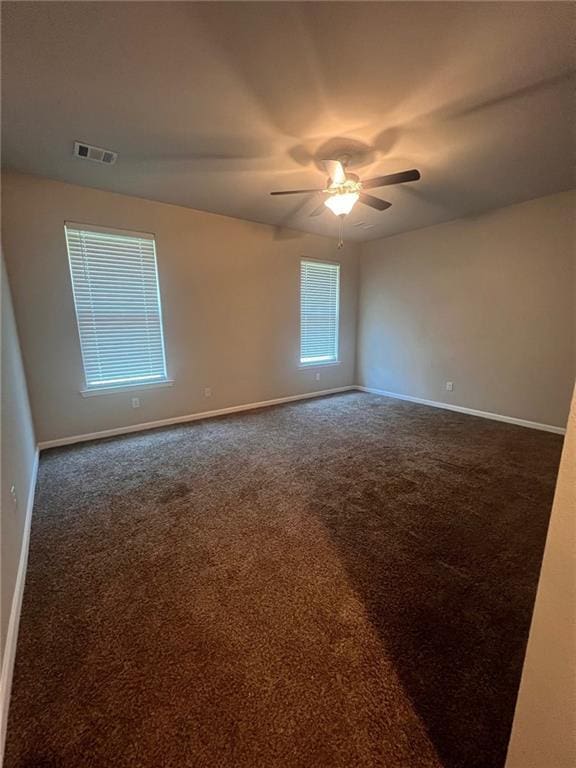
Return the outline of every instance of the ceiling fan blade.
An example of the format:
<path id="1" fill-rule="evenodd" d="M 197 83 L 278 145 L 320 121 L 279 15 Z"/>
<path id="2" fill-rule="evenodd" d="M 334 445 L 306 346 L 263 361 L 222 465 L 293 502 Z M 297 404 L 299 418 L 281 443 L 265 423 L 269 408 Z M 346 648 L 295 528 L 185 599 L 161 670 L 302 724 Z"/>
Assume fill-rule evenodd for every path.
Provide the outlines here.
<path id="1" fill-rule="evenodd" d="M 389 202 L 370 195 L 364 193 L 360 193 L 359 197 L 359 201 L 379 211 L 384 211 L 393 205 Z"/>
<path id="2" fill-rule="evenodd" d="M 343 166 L 340 161 L 330 160 L 325 160 L 324 164 L 333 185 L 338 185 L 343 183 L 346 179 L 346 174 Z"/>
<path id="3" fill-rule="evenodd" d="M 419 171 L 415 169 L 407 171 L 391 174 L 362 181 L 362 188 L 367 189 L 398 184 L 412 181 L 416 181 L 420 179 L 421 175 Z"/>
<path id="4" fill-rule="evenodd" d="M 323 201 L 322 203 L 309 214 L 309 217 L 317 217 L 319 216 L 326 211 L 326 207 Z"/>
<path id="5" fill-rule="evenodd" d="M 275 191 L 274 191 L 269 194 L 274 195 L 281 195 L 300 194 L 313 193 L 322 192 L 322 189 L 303 189 L 301 190 Z"/>

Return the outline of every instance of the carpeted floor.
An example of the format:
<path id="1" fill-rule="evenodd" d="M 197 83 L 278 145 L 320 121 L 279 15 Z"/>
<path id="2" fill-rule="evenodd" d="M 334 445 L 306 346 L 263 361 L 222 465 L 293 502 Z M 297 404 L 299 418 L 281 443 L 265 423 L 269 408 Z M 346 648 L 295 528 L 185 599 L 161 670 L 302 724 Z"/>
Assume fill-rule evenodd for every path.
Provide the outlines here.
<path id="1" fill-rule="evenodd" d="M 502 768 L 505 756 L 562 443 L 559 436 L 365 394 L 351 393 L 47 452 L 42 455 L 8 733 L 5 768 Z"/>

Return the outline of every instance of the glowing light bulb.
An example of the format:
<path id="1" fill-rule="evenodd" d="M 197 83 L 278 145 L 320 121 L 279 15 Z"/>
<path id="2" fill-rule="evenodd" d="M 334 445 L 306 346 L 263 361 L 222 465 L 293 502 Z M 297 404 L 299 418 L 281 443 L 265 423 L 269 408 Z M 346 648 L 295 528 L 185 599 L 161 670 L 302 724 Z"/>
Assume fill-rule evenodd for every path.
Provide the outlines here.
<path id="1" fill-rule="evenodd" d="M 345 192 L 331 195 L 325 200 L 324 204 L 336 215 L 348 215 L 359 198 L 359 194 L 356 192 Z"/>

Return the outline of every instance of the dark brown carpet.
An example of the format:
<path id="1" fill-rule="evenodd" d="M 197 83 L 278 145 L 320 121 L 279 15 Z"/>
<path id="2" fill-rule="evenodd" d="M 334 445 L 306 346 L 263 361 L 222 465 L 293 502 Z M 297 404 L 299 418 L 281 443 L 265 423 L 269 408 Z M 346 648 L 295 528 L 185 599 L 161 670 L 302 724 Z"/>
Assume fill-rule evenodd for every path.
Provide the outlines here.
<path id="1" fill-rule="evenodd" d="M 370 395 L 351 393 L 43 453 L 41 463 L 8 734 L 6 768 L 360 768 L 499 768 L 503 765 L 538 576 L 562 442 L 558 436 Z"/>

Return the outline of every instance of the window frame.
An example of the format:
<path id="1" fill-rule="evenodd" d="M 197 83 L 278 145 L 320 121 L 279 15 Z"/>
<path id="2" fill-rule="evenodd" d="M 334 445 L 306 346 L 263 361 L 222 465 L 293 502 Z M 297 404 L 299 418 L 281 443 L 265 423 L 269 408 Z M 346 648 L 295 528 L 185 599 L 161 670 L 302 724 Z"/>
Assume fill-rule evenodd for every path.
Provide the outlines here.
<path id="1" fill-rule="evenodd" d="M 299 260 L 298 280 L 299 302 L 299 323 L 298 346 L 298 368 L 303 369 L 309 369 L 319 367 L 339 366 L 341 364 L 340 347 L 340 324 L 341 274 L 342 266 L 341 262 L 324 259 L 319 259 L 312 257 L 301 256 Z M 301 272 L 303 262 L 304 263 L 322 264 L 337 267 L 338 271 L 338 285 L 336 309 L 336 340 L 335 338 L 336 355 L 335 359 L 323 361 L 302 362 L 302 295 Z"/>
<path id="2" fill-rule="evenodd" d="M 64 237 L 73 308 L 78 342 L 83 372 L 83 386 L 80 390 L 80 395 L 84 398 L 172 386 L 175 380 L 169 376 L 164 327 L 164 317 L 159 275 L 156 237 L 155 233 L 139 231 L 96 225 L 90 223 L 65 220 L 64 225 Z M 85 351 L 82 344 L 82 338 L 76 300 L 76 291 L 69 251 L 67 228 L 78 231 L 99 233 L 150 240 L 153 245 L 157 299 L 159 312 L 160 334 L 164 371 L 163 378 L 139 381 L 135 378 L 120 384 L 88 385 L 85 360 Z"/>

